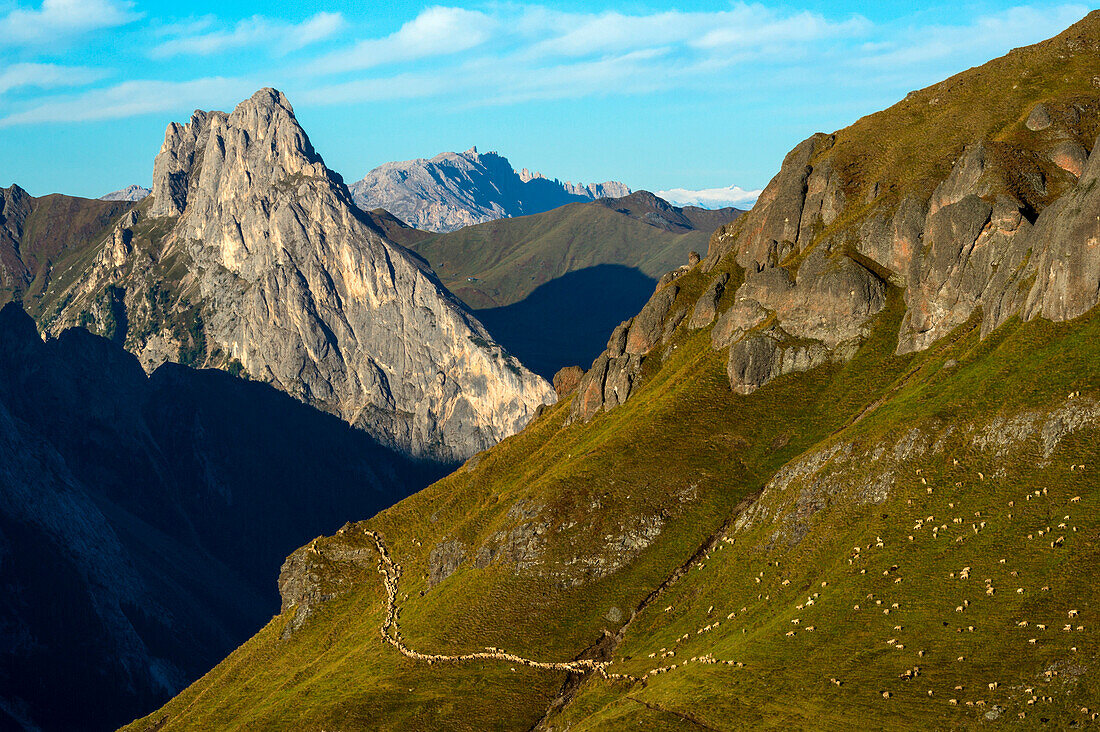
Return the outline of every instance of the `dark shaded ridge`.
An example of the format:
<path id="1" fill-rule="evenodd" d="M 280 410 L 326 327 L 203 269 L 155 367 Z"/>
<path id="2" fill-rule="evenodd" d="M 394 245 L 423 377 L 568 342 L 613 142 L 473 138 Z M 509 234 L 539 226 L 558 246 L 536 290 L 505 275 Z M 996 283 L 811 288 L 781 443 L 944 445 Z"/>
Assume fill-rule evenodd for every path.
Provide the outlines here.
<path id="1" fill-rule="evenodd" d="M 567 273 L 542 285 L 520 302 L 503 307 L 478 310 L 474 313 L 498 341 L 531 370 L 549 379 L 562 367 L 576 365 L 588 366 L 605 348 L 608 333 L 617 325 L 637 312 L 652 294 L 656 281 L 634 268 L 609 263 Z"/>
<path id="2" fill-rule="evenodd" d="M 158 706 L 220 660 L 279 610 L 275 578 L 285 556 L 315 535 L 332 532 L 349 518 L 367 517 L 439 478 L 449 467 L 416 463 L 384 448 L 367 435 L 264 384 L 244 381 L 221 371 L 197 371 L 169 363 L 147 378 L 134 356 L 108 340 L 77 328 L 43 343 L 28 315 L 15 303 L 0 309 L 0 599 L 0 707 L 43 729 L 112 729 Z"/>

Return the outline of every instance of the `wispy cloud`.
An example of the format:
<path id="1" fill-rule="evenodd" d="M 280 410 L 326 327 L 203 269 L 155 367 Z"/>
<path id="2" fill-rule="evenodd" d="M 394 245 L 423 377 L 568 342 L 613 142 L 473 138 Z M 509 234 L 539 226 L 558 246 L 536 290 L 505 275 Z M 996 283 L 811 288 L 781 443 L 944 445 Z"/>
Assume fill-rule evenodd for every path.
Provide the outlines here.
<path id="1" fill-rule="evenodd" d="M 1090 7 L 1079 4 L 1067 4 L 1053 7 L 1018 6 L 975 18 L 973 22 L 960 25 L 934 25 L 908 28 L 890 35 L 890 40 L 864 45 L 849 59 L 853 64 L 885 74 L 894 75 L 913 71 L 914 67 L 952 60 L 964 55 L 976 55 L 983 58 L 999 49 L 1033 43 L 1038 39 L 1052 36 L 1079 20 L 1090 11 Z"/>
<path id="2" fill-rule="evenodd" d="M 434 6 L 426 9 L 391 35 L 381 38 L 362 40 L 349 48 L 330 53 L 318 59 L 306 68 L 307 73 L 327 74 L 366 69 L 374 67 L 436 56 L 444 56 L 473 48 L 487 41 L 498 28 L 498 21 L 486 13 L 459 8 Z"/>
<path id="3" fill-rule="evenodd" d="M 180 82 L 145 80 L 128 81 L 108 88 L 91 90 L 77 94 L 52 96 L 21 111 L 0 118 L 0 127 L 34 123 L 95 121 L 130 117 L 143 114 L 176 112 L 198 108 L 229 107 L 252 93 L 257 85 L 252 81 L 230 78 L 212 77 Z"/>
<path id="4" fill-rule="evenodd" d="M 754 204 L 763 191 L 759 190 L 745 190 L 737 186 L 731 186 L 726 187 L 696 190 L 677 188 L 656 192 L 656 195 L 678 206 L 697 206 L 705 208 L 738 207 L 743 208 Z"/>
<path id="5" fill-rule="evenodd" d="M 232 28 L 198 32 L 192 29 L 204 30 L 213 23 L 208 19 L 196 20 L 188 32 L 157 45 L 151 52 L 153 58 L 166 58 L 182 55 L 209 55 L 261 45 L 274 51 L 277 55 L 295 51 L 333 36 L 347 24 L 340 13 L 321 12 L 300 23 L 294 24 L 258 16 L 239 21 Z"/>
<path id="6" fill-rule="evenodd" d="M 140 18 L 141 14 L 133 11 L 133 3 L 125 0 L 44 0 L 38 8 L 17 7 L 0 18 L 0 46 L 25 46 L 62 44 L 93 31 L 128 24 Z"/>
<path id="7" fill-rule="evenodd" d="M 808 12 L 787 13 L 757 4 L 736 3 L 729 11 L 705 12 L 666 11 L 647 15 L 632 15 L 616 12 L 594 14 L 572 13 L 546 13 L 530 9 L 526 13 L 540 18 L 544 26 L 558 31 L 531 46 L 532 55 L 580 56 L 658 46 L 673 45 L 718 51 L 757 49 L 774 46 L 777 42 L 791 44 L 832 37 L 849 36 L 869 30 L 870 23 L 858 16 L 835 22 L 820 14 Z M 520 21 L 518 27 L 529 27 L 532 23 Z"/>
<path id="8" fill-rule="evenodd" d="M 0 70 L 0 95 L 13 89 L 28 87 L 44 89 L 81 86 L 103 79 L 107 74 L 104 70 L 86 67 L 78 67 L 44 63 L 17 63 Z"/>
<path id="9" fill-rule="evenodd" d="M 595 96 L 635 96 L 674 91 L 735 95 L 740 89 L 748 103 L 769 95 L 752 91 L 780 86 L 799 93 L 808 87 L 927 83 L 970 62 L 989 57 L 1007 43 L 1021 45 L 1055 33 L 1084 15 L 1088 8 L 1077 3 L 1009 8 L 955 25 L 907 27 L 904 21 L 878 27 L 859 15 L 834 16 L 739 1 L 718 12 L 568 12 L 542 6 L 504 3 L 484 5 L 480 10 L 441 6 L 427 7 L 390 34 L 355 38 L 354 28 L 341 14 L 321 12 L 297 24 L 256 16 L 232 23 L 209 16 L 179 20 L 146 29 L 154 60 L 185 56 L 217 58 L 222 54 L 251 48 L 259 60 L 252 66 L 263 84 L 289 82 L 288 93 L 308 105 L 326 105 L 421 99 L 456 109 Z M 224 91 L 231 81 L 220 77 L 181 81 L 132 81 L 82 94 L 44 94 L 9 111 L 3 125 L 41 121 L 99 119 L 184 107 L 172 96 L 177 90 L 198 96 L 198 90 Z M 0 22 L 59 27 L 62 15 L 71 30 L 124 23 L 135 14 L 124 0 L 45 0 L 38 9 L 10 11 Z M 1 72 L 9 88 L 61 86 L 61 77 L 42 63 L 30 68 Z M 269 58 L 309 47 L 280 69 Z M 196 107 L 227 103 L 224 94 L 195 99 Z M 340 47 L 318 43 L 345 33 L 353 38 Z M 142 92 L 167 94 L 169 98 L 139 99 Z M 91 20 L 87 8 L 98 8 Z"/>

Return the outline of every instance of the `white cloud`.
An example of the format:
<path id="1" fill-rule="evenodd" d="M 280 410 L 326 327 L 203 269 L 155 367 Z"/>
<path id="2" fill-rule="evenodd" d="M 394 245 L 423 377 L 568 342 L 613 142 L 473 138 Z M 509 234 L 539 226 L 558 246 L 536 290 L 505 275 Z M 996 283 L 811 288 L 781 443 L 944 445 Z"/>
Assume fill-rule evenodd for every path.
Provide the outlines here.
<path id="1" fill-rule="evenodd" d="M 1015 6 L 993 14 L 977 17 L 970 24 L 950 26 L 927 26 L 906 29 L 891 34 L 891 40 L 865 46 L 854 59 L 856 64 L 892 73 L 907 71 L 915 65 L 947 61 L 969 55 L 982 58 L 1012 47 L 1026 45 L 1057 34 L 1089 13 L 1088 6 L 1077 4 L 1066 4 L 1054 7 Z"/>
<path id="2" fill-rule="evenodd" d="M 140 18 L 141 14 L 132 11 L 133 3 L 125 0 L 44 0 L 38 10 L 18 7 L 0 18 L 0 46 L 52 45 L 65 42 L 92 31 L 124 25 Z"/>
<path id="3" fill-rule="evenodd" d="M 759 190 L 745 190 L 737 186 L 730 186 L 726 187 L 697 190 L 677 188 L 656 192 L 656 195 L 678 206 L 695 206 L 712 209 L 717 208 L 730 207 L 747 208 L 754 204 L 763 191 Z"/>
<path id="4" fill-rule="evenodd" d="M 0 118 L 0 127 L 34 123 L 95 121 L 122 118 L 152 113 L 163 113 L 200 108 L 207 109 L 232 105 L 251 94 L 259 85 L 252 81 L 219 77 L 211 77 L 182 82 L 143 80 L 129 81 L 106 88 L 92 90 L 77 94 L 52 96 L 38 102 L 21 111 Z"/>
<path id="5" fill-rule="evenodd" d="M 298 24 L 287 23 L 258 16 L 239 21 L 232 29 L 211 31 L 203 33 L 189 33 L 166 41 L 155 47 L 150 54 L 155 58 L 165 58 L 181 55 L 209 55 L 226 51 L 262 45 L 272 49 L 277 53 L 286 53 L 297 50 L 330 37 L 341 30 L 346 23 L 340 13 L 321 12 Z M 201 19 L 193 25 L 205 28 L 211 24 L 210 19 Z"/>
<path id="6" fill-rule="evenodd" d="M 25 87 L 32 87 L 42 89 L 79 86 L 94 82 L 103 78 L 106 74 L 103 70 L 85 67 L 78 67 L 39 63 L 15 63 L 0 70 L 0 95 L 13 89 Z"/>
<path id="7" fill-rule="evenodd" d="M 383 65 L 451 54 L 471 49 L 487 41 L 497 27 L 497 20 L 482 12 L 450 7 L 434 6 L 426 9 L 391 35 L 381 38 L 364 40 L 347 49 L 328 54 L 307 67 L 307 73 L 326 74 L 365 69 Z"/>
<path id="8" fill-rule="evenodd" d="M 540 13 L 538 17 L 554 32 L 531 47 L 531 55 L 580 56 L 673 44 L 713 52 L 735 49 L 774 47 L 776 43 L 788 44 L 838 36 L 849 36 L 867 31 L 871 24 L 859 17 L 844 21 L 834 22 L 817 13 L 803 12 L 791 15 L 756 4 L 736 3 L 729 11 L 697 12 L 666 11 L 647 15 L 630 15 L 612 11 L 599 14 Z"/>

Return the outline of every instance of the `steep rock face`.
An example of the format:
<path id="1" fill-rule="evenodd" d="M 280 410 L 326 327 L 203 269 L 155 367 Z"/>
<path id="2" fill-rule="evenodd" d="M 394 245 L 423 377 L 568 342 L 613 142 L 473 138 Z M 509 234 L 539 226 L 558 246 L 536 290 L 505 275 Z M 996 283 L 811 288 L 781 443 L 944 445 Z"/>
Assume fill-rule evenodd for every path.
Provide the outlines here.
<path id="1" fill-rule="evenodd" d="M 433 158 L 387 163 L 371 171 L 361 180 L 349 186 L 354 200 L 364 211 L 382 207 L 413 227 L 434 232 L 448 232 L 470 225 L 498 219 L 539 213 L 573 202 L 629 195 L 631 190 L 617 181 L 587 185 L 562 183 L 524 169 L 517 174 L 506 158 L 495 153 L 478 153 L 476 147 L 462 153 L 443 153 Z"/>
<path id="2" fill-rule="evenodd" d="M 154 166 L 154 192 L 147 212 L 123 221 L 99 254 L 95 266 L 52 329 L 84 319 L 105 320 L 92 305 L 113 291 L 123 301 L 111 323 L 125 318 L 132 327 L 120 336 L 149 369 L 168 359 L 240 369 L 377 436 L 382 442 L 412 455 L 446 461 L 461 460 L 515 432 L 527 422 L 540 404 L 554 402 L 553 389 L 493 342 L 482 326 L 441 286 L 428 266 L 409 252 L 386 241 L 363 213 L 356 209 L 339 177 L 325 168 L 282 93 L 265 88 L 232 112 L 197 112 L 186 125 L 171 124 Z M 170 293 L 156 292 L 158 281 L 167 281 Z M 173 311 L 184 325 L 171 324 Z"/>
<path id="3" fill-rule="evenodd" d="M 1100 123 L 1100 103 L 1087 60 L 1100 43 L 1077 27 L 1050 42 L 1060 48 L 1059 62 L 1076 75 L 1068 90 L 1037 105 L 1021 92 L 1016 106 L 997 98 L 997 114 L 969 115 L 969 139 L 956 133 L 972 94 L 991 94 L 981 77 L 1024 63 L 1012 55 L 912 95 L 898 105 L 832 135 L 816 134 L 792 149 L 750 213 L 716 231 L 707 256 L 697 269 L 668 273 L 661 284 L 687 277 L 708 277 L 710 283 L 694 301 L 665 306 L 660 287 L 643 313 L 659 306 L 670 341 L 680 307 L 693 307 L 690 329 L 714 324 L 710 337 L 716 350 L 728 349 L 728 373 L 732 390 L 746 395 L 780 375 L 851 357 L 868 331 L 872 318 L 886 306 L 889 287 L 903 288 L 905 309 L 897 340 L 899 354 L 926 349 L 979 312 L 983 336 L 1015 315 L 1062 320 L 1078 317 L 1096 305 L 1100 296 L 1100 185 L 1100 156 L 1094 152 Z M 611 395 L 598 384 L 612 383 L 614 373 L 629 373 L 630 391 L 636 388 L 643 359 L 658 357 L 651 342 L 632 352 L 637 362 L 615 372 L 613 347 L 598 359 L 582 381 L 572 414 L 586 419 L 621 402 L 621 390 Z M 918 117 L 931 107 L 943 128 L 931 145 Z M 875 146 L 883 131 L 902 129 L 910 136 L 881 150 Z M 908 167 L 883 168 L 883 158 L 906 159 Z M 1070 71 L 1063 71 L 1058 83 L 1069 84 Z M 956 148 L 941 142 L 949 138 L 963 141 Z M 725 283 L 735 275 L 742 280 L 735 288 Z"/>
<path id="4" fill-rule="evenodd" d="M 24 287 L 29 280 L 29 270 L 20 257 L 20 245 L 26 220 L 32 209 L 32 199 L 24 190 L 15 185 L 0 190 L 0 288 L 13 291 Z"/>

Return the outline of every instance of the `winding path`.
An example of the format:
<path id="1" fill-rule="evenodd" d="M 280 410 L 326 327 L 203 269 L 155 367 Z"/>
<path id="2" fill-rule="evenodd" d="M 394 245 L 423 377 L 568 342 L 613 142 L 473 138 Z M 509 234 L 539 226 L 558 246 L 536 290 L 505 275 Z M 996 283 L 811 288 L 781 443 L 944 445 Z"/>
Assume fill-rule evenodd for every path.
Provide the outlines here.
<path id="1" fill-rule="evenodd" d="M 505 661 L 535 668 L 579 674 L 584 674 L 595 671 L 605 677 L 620 675 L 608 675 L 604 668 L 611 663 L 585 659 L 566 662 L 552 662 L 532 660 L 496 649 L 480 652 L 459 655 L 433 654 L 422 653 L 408 648 L 401 639 L 397 623 L 397 598 L 401 567 L 392 560 L 381 536 L 374 531 L 366 530 L 366 534 L 374 540 L 380 556 L 378 571 L 382 576 L 387 595 L 387 612 L 380 630 L 382 638 L 406 657 L 431 664 L 437 662 L 460 662 L 482 660 L 492 660 Z"/>

